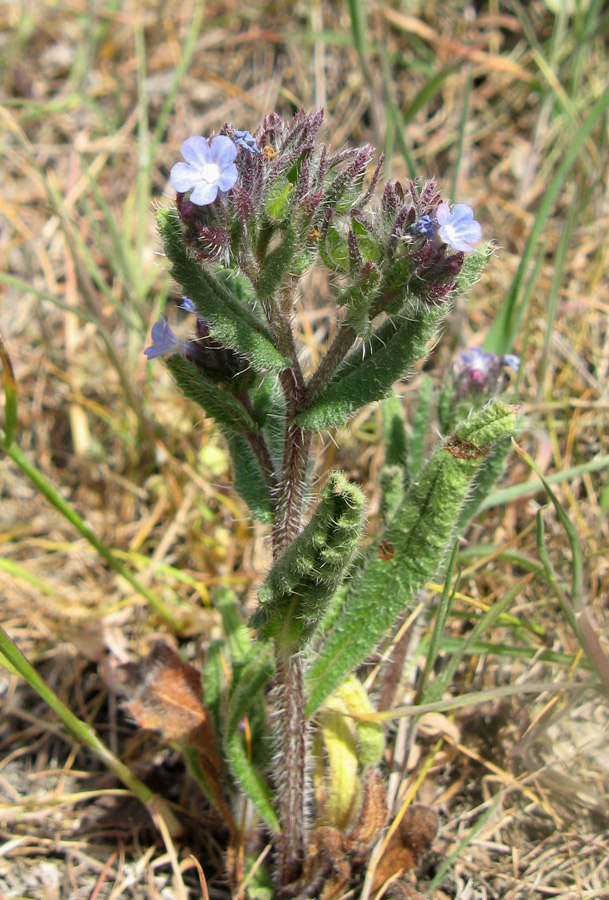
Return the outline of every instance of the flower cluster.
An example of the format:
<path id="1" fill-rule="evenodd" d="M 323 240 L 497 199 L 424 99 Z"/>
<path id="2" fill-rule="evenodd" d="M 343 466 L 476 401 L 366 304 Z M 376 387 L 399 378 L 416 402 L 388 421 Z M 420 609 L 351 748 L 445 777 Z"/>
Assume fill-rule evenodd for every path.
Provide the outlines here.
<path id="1" fill-rule="evenodd" d="M 229 289 L 246 280 L 253 302 L 260 304 L 273 331 L 275 297 L 281 295 L 288 304 L 294 300 L 297 278 L 318 260 L 334 275 L 342 288 L 336 300 L 358 337 L 367 339 L 379 314 L 407 317 L 418 303 L 442 306 L 457 289 L 464 290 L 464 254 L 488 258 L 488 245 L 475 249 L 482 232 L 470 206 L 459 203 L 452 207 L 441 198 L 436 180 L 386 183 L 380 202 L 373 198 L 383 162 L 380 158 L 366 186 L 365 181 L 375 152 L 371 146 L 332 152 L 318 140 L 323 117 L 321 110 L 310 115 L 300 111 L 287 123 L 275 114 L 267 115 L 254 134 L 226 125 L 212 138 L 190 136 L 182 145 L 183 160 L 172 167 L 169 180 L 177 193 L 176 201 L 181 243 L 190 256 L 209 271 L 228 270 L 235 275 Z M 179 353 L 196 363 L 192 342 L 177 340 L 165 320 L 155 325 L 152 337 L 156 344 L 145 351 L 149 359 Z"/>
<path id="2" fill-rule="evenodd" d="M 489 352 L 485 352 L 482 348 L 475 346 L 460 355 L 455 365 L 453 373 L 453 380 L 458 399 L 462 399 L 476 395 L 487 397 L 497 393 L 501 388 L 505 379 L 505 370 L 510 369 L 517 372 L 520 366 L 520 358 L 515 355 L 499 355 Z"/>

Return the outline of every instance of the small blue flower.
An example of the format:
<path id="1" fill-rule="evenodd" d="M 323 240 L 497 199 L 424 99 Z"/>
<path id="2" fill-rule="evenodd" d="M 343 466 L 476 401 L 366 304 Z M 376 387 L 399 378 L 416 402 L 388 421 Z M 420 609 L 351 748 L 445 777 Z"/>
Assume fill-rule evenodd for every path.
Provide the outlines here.
<path id="1" fill-rule="evenodd" d="M 219 191 L 227 191 L 237 182 L 238 174 L 234 161 L 237 155 L 237 149 L 232 140 L 223 134 L 213 138 L 210 143 L 202 136 L 192 136 L 183 143 L 181 151 L 186 162 L 178 162 L 171 169 L 170 180 L 173 187 L 181 194 L 193 189 L 189 199 L 193 204 L 202 206 L 214 203 Z"/>
<path id="2" fill-rule="evenodd" d="M 432 217 L 428 215 L 424 215 L 410 227 L 409 232 L 414 235 L 419 235 L 427 237 L 433 237 L 436 227 Z"/>
<path id="3" fill-rule="evenodd" d="M 474 249 L 473 245 L 481 239 L 481 226 L 474 218 L 474 211 L 467 204 L 456 204 L 451 212 L 449 204 L 444 202 L 439 204 L 436 214 L 438 226 L 439 237 L 447 244 L 457 251 L 470 252 Z"/>
<path id="4" fill-rule="evenodd" d="M 193 301 L 189 298 L 187 296 L 183 295 L 181 299 L 182 301 L 178 306 L 178 308 L 183 309 L 189 312 L 195 312 L 195 305 Z"/>
<path id="5" fill-rule="evenodd" d="M 257 154 L 261 154 L 261 151 L 256 144 L 255 139 L 249 131 L 245 130 L 235 130 L 234 135 L 236 144 L 242 149 Z"/>
<path id="6" fill-rule="evenodd" d="M 178 352 L 183 351 L 185 342 L 176 337 L 164 316 L 161 316 L 161 321 L 157 322 L 152 326 L 151 333 L 151 338 L 154 343 L 143 351 L 149 361 L 162 356 L 174 354 Z"/>
<path id="7" fill-rule="evenodd" d="M 503 365 L 511 369 L 516 372 L 518 372 L 520 368 L 521 360 L 517 355 L 511 354 L 506 354 L 502 358 Z"/>
<path id="8" fill-rule="evenodd" d="M 471 349 L 461 354 L 458 361 L 457 367 L 459 374 L 467 376 L 474 385 L 483 386 L 492 370 L 497 368 L 498 357 L 494 354 L 485 352 L 481 347 L 472 347 Z"/>

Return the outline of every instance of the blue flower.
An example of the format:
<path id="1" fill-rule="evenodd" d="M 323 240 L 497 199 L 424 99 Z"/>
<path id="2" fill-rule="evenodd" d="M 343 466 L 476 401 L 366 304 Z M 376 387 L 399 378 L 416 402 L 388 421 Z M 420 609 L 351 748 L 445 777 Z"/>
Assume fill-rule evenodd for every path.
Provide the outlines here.
<path id="1" fill-rule="evenodd" d="M 183 309 L 189 312 L 195 312 L 195 305 L 193 301 L 189 298 L 187 296 L 183 295 L 181 299 L 182 302 L 177 307 Z"/>
<path id="2" fill-rule="evenodd" d="M 149 361 L 150 360 L 166 355 L 171 355 L 183 351 L 184 346 L 187 342 L 183 341 L 176 337 L 164 316 L 161 316 L 161 321 L 157 322 L 152 326 L 151 333 L 151 338 L 154 343 L 143 351 Z"/>
<path id="3" fill-rule="evenodd" d="M 467 204 L 456 204 L 451 212 L 449 204 L 444 202 L 439 204 L 436 214 L 438 226 L 439 237 L 447 244 L 457 251 L 470 252 L 474 249 L 473 245 L 481 239 L 481 226 L 474 218 L 474 211 Z"/>
<path id="4" fill-rule="evenodd" d="M 414 235 L 419 235 L 427 237 L 433 237 L 436 229 L 432 216 L 424 215 L 410 227 L 409 232 Z"/>
<path id="5" fill-rule="evenodd" d="M 516 372 L 518 372 L 520 368 L 521 360 L 517 355 L 511 354 L 506 354 L 502 358 L 503 365 L 511 369 Z"/>
<path id="6" fill-rule="evenodd" d="M 484 385 L 492 371 L 498 368 L 497 364 L 500 360 L 495 354 L 485 352 L 481 347 L 472 347 L 471 349 L 461 354 L 458 361 L 457 368 L 460 375 L 464 375 L 470 380 L 472 384 L 481 387 Z"/>
<path id="7" fill-rule="evenodd" d="M 234 134 L 235 142 L 242 149 L 254 153 L 260 154 L 261 151 L 256 144 L 255 138 L 253 136 L 248 130 L 235 130 Z"/>
<path id="8" fill-rule="evenodd" d="M 238 172 L 234 162 L 238 150 L 232 140 L 223 134 L 213 138 L 210 144 L 204 137 L 192 136 L 183 143 L 181 151 L 186 162 L 178 162 L 171 169 L 170 180 L 173 187 L 181 194 L 193 189 L 189 199 L 193 204 L 202 206 L 214 203 L 219 191 L 228 191 L 238 179 Z"/>

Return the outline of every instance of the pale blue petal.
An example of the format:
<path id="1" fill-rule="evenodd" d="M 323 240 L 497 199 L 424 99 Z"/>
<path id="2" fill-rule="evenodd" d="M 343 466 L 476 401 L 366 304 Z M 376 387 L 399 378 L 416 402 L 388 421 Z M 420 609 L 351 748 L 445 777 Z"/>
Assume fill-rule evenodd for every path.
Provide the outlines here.
<path id="1" fill-rule="evenodd" d="M 225 191 L 229 190 L 236 183 L 238 176 L 238 171 L 236 166 L 231 163 L 223 169 L 217 183 L 220 190 Z"/>
<path id="2" fill-rule="evenodd" d="M 520 368 L 521 362 L 520 358 L 516 355 L 512 354 L 508 354 L 503 356 L 502 360 L 504 365 L 516 372 L 518 372 Z"/>
<path id="3" fill-rule="evenodd" d="M 192 136 L 183 143 L 181 149 L 182 154 L 185 160 L 192 165 L 198 168 L 211 161 L 212 155 L 207 141 L 204 137 L 198 136 Z"/>
<path id="4" fill-rule="evenodd" d="M 452 214 L 452 223 L 457 227 L 463 223 L 464 225 L 474 219 L 474 212 L 467 204 L 456 204 L 453 209 Z"/>
<path id="5" fill-rule="evenodd" d="M 198 182 L 190 196 L 190 201 L 196 205 L 208 205 L 214 202 L 217 196 L 218 190 L 218 183 L 212 183 Z"/>
<path id="6" fill-rule="evenodd" d="M 447 202 L 443 202 L 439 204 L 436 212 L 436 216 L 438 224 L 441 227 L 450 219 L 451 215 L 450 207 Z"/>
<path id="7" fill-rule="evenodd" d="M 219 135 L 212 139 L 210 152 L 212 156 L 210 160 L 216 163 L 221 170 L 235 161 L 237 154 L 237 148 L 231 139 L 224 135 Z"/>
<path id="8" fill-rule="evenodd" d="M 194 168 L 186 163 L 182 162 L 178 162 L 172 168 L 170 174 L 170 181 L 174 189 L 180 193 L 184 193 L 191 189 L 197 182 L 196 172 Z"/>

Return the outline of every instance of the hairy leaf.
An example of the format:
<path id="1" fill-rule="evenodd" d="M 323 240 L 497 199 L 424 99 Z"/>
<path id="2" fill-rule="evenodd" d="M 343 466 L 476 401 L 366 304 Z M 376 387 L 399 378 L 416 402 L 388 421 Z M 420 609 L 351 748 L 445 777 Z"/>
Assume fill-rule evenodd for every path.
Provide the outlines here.
<path id="1" fill-rule="evenodd" d="M 178 385 L 187 397 L 199 404 L 207 415 L 215 419 L 217 423 L 231 432 L 243 433 L 244 428 L 254 433 L 258 432 L 258 426 L 241 402 L 226 390 L 221 387 L 210 382 L 202 372 L 198 370 L 196 366 L 183 357 L 177 354 L 167 360 L 167 365 Z"/>
<path id="2" fill-rule="evenodd" d="M 342 582 L 358 543 L 362 525 L 365 502 L 362 492 L 339 473 L 333 473 L 328 478 L 321 493 L 320 501 L 310 522 L 291 544 L 270 572 L 259 593 L 259 605 L 252 618 L 251 624 L 263 638 L 279 637 L 288 645 L 295 641 L 307 642 L 325 613 L 334 594 Z"/>
<path id="3" fill-rule="evenodd" d="M 298 416 L 296 421 L 303 428 L 317 431 L 344 424 L 355 411 L 365 404 L 380 400 L 386 397 L 395 381 L 406 375 L 411 365 L 425 355 L 428 342 L 433 336 L 444 310 L 440 307 L 426 307 L 422 305 L 407 319 L 402 319 L 397 325 L 393 320 L 385 322 L 373 334 L 371 338 L 349 356 L 339 369 L 323 394 L 307 409 Z"/>
<path id="4" fill-rule="evenodd" d="M 330 693 L 373 651 L 401 612 L 412 604 L 416 594 L 439 567 L 454 532 L 473 479 L 494 443 L 512 434 L 515 424 L 515 411 L 503 403 L 495 402 L 471 416 L 434 454 L 423 470 L 417 483 L 411 486 L 400 508 L 369 554 L 366 566 L 350 584 L 342 611 L 335 619 L 331 633 L 309 674 L 309 714 L 313 713 Z"/>
<path id="5" fill-rule="evenodd" d="M 171 263 L 171 274 L 182 287 L 185 293 L 194 303 L 198 314 L 208 321 L 211 337 L 224 346 L 230 348 L 249 361 L 256 370 L 264 372 L 280 372 L 289 365 L 289 361 L 283 357 L 275 347 L 261 323 L 248 307 L 243 304 L 227 286 L 191 256 L 184 244 L 180 223 L 175 210 L 159 209 L 157 213 L 157 223 L 164 245 L 166 254 Z"/>

